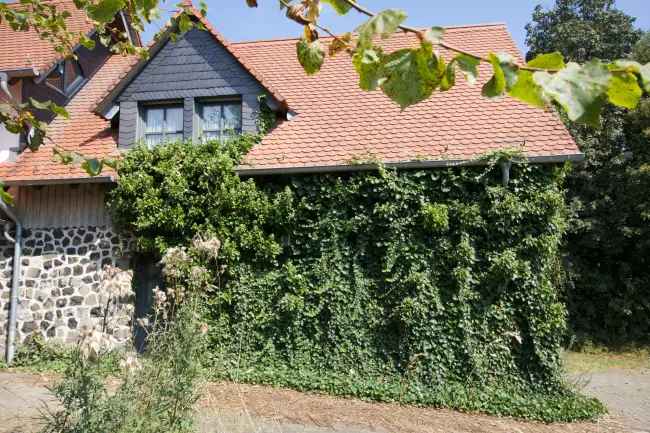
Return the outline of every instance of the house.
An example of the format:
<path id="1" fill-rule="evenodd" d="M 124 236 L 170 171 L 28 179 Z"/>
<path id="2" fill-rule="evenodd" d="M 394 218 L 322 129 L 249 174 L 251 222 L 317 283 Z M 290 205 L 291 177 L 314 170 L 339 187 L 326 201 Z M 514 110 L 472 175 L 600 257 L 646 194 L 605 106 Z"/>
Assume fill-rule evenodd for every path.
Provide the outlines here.
<path id="1" fill-rule="evenodd" d="M 129 236 L 115 232 L 104 204 L 104 193 L 118 179 L 110 168 L 91 178 L 79 167 L 61 164 L 52 158 L 52 145 L 96 157 L 116 156 L 141 142 L 153 147 L 166 140 L 194 140 L 256 130 L 260 95 L 264 97 L 280 122 L 245 158 L 237 172 L 245 176 L 363 170 L 371 167 L 362 162 L 370 159 L 401 168 L 437 167 L 466 163 L 487 152 L 505 148 L 521 148 L 533 163 L 556 163 L 582 157 L 576 145 L 556 115 L 506 98 L 496 101 L 483 98 L 479 89 L 462 81 L 455 88 L 403 111 L 380 92 L 361 92 L 349 56 L 329 57 L 319 75 L 306 76 L 296 58 L 295 38 L 235 43 L 226 41 L 196 9 L 191 9 L 195 17 L 207 30 L 192 29 L 173 42 L 166 34 L 151 46 L 148 60 L 113 55 L 99 44 L 94 50 L 78 49 L 79 61 L 60 60 L 33 34 L 16 34 L 0 26 L 0 36 L 11 45 L 0 54 L 0 69 L 14 94 L 39 99 L 53 98 L 67 108 L 71 118 L 52 118 L 49 129 L 52 140 L 35 153 L 22 149 L 19 137 L 3 132 L 0 144 L 5 159 L 0 163 L 0 178 L 15 198 L 15 208 L 5 208 L 5 239 L 1 240 L 0 321 L 7 332 L 11 294 L 17 295 L 17 341 L 36 331 L 51 339 L 75 341 L 82 326 L 93 324 L 100 299 L 102 266 L 109 264 L 129 266 Z M 447 27 L 446 41 L 481 55 L 502 50 L 523 59 L 503 24 Z M 418 43 L 412 35 L 396 34 L 385 43 L 390 50 Z M 132 33 L 126 16 L 119 15 L 113 24 Z M 92 30 L 73 14 L 73 20 L 92 37 Z M 59 5 L 73 9 L 71 0 L 57 0 Z M 489 77 L 489 67 L 481 66 L 482 79 Z"/>

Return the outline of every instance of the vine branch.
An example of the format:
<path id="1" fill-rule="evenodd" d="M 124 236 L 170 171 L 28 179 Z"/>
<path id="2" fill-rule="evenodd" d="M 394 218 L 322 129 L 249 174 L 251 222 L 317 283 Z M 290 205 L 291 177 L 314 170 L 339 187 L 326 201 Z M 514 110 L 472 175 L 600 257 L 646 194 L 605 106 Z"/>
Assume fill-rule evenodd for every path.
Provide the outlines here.
<path id="1" fill-rule="evenodd" d="M 454 52 L 472 57 L 473 57 L 487 63 L 491 63 L 488 58 L 462 49 L 442 41 L 438 44 L 442 47 Z M 358 12 L 371 18 L 376 16 L 376 13 L 360 5 L 355 0 L 342 0 Z M 400 25 L 397 27 L 405 33 L 412 33 L 418 36 L 421 40 L 423 36 L 423 31 L 410 26 Z M 547 69 L 531 67 L 514 63 L 519 69 L 534 72 L 536 71 L 559 72 L 555 69 Z"/>

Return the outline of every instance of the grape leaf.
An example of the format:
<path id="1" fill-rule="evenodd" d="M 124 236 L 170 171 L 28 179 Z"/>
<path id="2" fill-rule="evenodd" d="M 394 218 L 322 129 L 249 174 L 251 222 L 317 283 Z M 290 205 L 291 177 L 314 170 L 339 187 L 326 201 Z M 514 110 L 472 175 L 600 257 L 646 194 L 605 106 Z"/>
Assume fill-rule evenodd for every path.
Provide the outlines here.
<path id="1" fill-rule="evenodd" d="M 469 55 L 464 54 L 460 54 L 455 57 L 452 61 L 452 63 L 455 63 L 464 75 L 466 79 L 470 85 L 474 85 L 476 82 L 479 74 L 478 67 L 480 63 L 480 59 Z"/>
<path id="2" fill-rule="evenodd" d="M 393 34 L 397 30 L 399 26 L 407 17 L 406 13 L 400 10 L 393 9 L 389 9 L 378 13 L 360 26 L 356 30 L 358 34 L 358 48 L 366 48 L 371 46 L 373 37 L 377 35 L 386 38 Z"/>
<path id="3" fill-rule="evenodd" d="M 542 92 L 542 88 L 534 81 L 532 72 L 524 70 L 520 70 L 518 74 L 518 78 L 515 84 L 508 92 L 509 95 L 514 98 L 536 107 L 543 108 L 546 106 L 546 102 L 543 97 Z"/>
<path id="4" fill-rule="evenodd" d="M 384 64 L 383 59 L 383 53 L 380 48 L 375 49 L 368 49 L 356 52 L 352 59 L 354 67 L 359 75 L 360 80 L 359 84 L 361 89 L 369 91 L 375 90 L 381 86 L 386 79 L 385 72 L 383 68 Z"/>
<path id="5" fill-rule="evenodd" d="M 91 19 L 104 23 L 110 22 L 113 18 L 119 11 L 125 7 L 124 0 L 101 0 L 95 4 L 91 4 L 87 7 L 88 15 Z"/>
<path id="6" fill-rule="evenodd" d="M 528 66 L 536 68 L 547 69 L 562 69 L 566 67 L 562 54 L 556 51 L 552 53 L 544 54 L 539 55 L 532 60 L 527 63 Z"/>
<path id="7" fill-rule="evenodd" d="M 325 3 L 329 4 L 338 14 L 343 15 L 344 15 L 350 10 L 351 6 L 347 1 L 341 0 L 321 0 Z"/>
<path id="8" fill-rule="evenodd" d="M 311 75 L 316 73 L 320 70 L 325 58 L 325 53 L 319 40 L 310 42 L 303 38 L 297 42 L 297 55 L 300 63 L 307 74 Z"/>
<path id="9" fill-rule="evenodd" d="M 650 93 L 650 63 L 643 65 L 635 61 L 625 60 L 618 60 L 614 62 L 613 67 L 616 68 L 624 69 L 628 72 L 631 72 L 639 75 L 645 91 Z"/>
<path id="10" fill-rule="evenodd" d="M 506 89 L 506 81 L 504 72 L 500 65 L 499 58 L 494 54 L 490 52 L 488 58 L 493 67 L 494 74 L 492 78 L 483 86 L 482 91 L 482 95 L 489 98 L 495 98 L 499 97 L 503 95 Z"/>
<path id="11" fill-rule="evenodd" d="M 432 59 L 424 49 L 403 49 L 394 52 L 387 56 L 384 68 L 386 75 L 386 79 L 381 86 L 383 92 L 403 109 L 409 106 L 417 103 L 430 97 L 436 85 L 431 80 L 432 74 L 423 75 L 424 66 L 430 66 Z"/>
<path id="12" fill-rule="evenodd" d="M 581 67 L 578 63 L 569 62 L 565 68 L 554 74 L 543 71 L 538 71 L 533 74 L 534 81 L 541 87 L 545 96 L 555 101 L 566 111 L 570 120 L 588 124 L 594 126 L 598 126 L 600 122 L 600 112 L 607 99 L 606 94 L 611 74 L 606 66 L 600 60 L 592 60 Z"/>
<path id="13" fill-rule="evenodd" d="M 424 40 L 432 44 L 439 44 L 442 42 L 445 30 L 441 27 L 432 27 L 427 29 L 423 32 L 423 36 Z"/>
<path id="14" fill-rule="evenodd" d="M 614 72 L 611 76 L 607 93 L 610 102 L 613 104 L 623 108 L 634 109 L 638 104 L 643 92 L 638 83 L 637 76 L 630 72 Z"/>

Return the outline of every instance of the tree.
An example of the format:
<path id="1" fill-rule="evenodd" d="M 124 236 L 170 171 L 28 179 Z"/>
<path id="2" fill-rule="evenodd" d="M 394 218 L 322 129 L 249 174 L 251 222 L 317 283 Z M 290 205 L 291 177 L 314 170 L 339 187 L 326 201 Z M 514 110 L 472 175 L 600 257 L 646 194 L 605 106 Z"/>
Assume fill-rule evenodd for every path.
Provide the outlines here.
<path id="1" fill-rule="evenodd" d="M 583 126 L 567 121 L 567 125 L 586 157 L 585 164 L 575 168 L 568 180 L 569 196 L 574 213 L 572 226 L 567 238 L 568 270 L 567 302 L 569 307 L 569 323 L 580 339 L 594 339 L 603 343 L 618 343 L 647 338 L 650 328 L 647 286 L 650 280 L 647 220 L 642 216 L 647 213 L 650 182 L 642 167 L 648 162 L 647 136 L 643 136 L 643 123 L 647 126 L 647 102 L 643 101 L 635 112 L 611 105 L 604 106 L 599 127 Z M 546 10 L 538 6 L 533 13 L 533 21 L 526 26 L 530 58 L 547 50 L 560 50 L 570 61 L 583 61 L 591 56 L 606 59 L 631 57 L 639 61 L 648 61 L 640 53 L 648 52 L 648 36 L 640 40 L 642 32 L 634 28 L 634 19 L 615 8 L 613 0 L 557 0 L 553 8 Z"/>
<path id="2" fill-rule="evenodd" d="M 532 17 L 532 22 L 526 25 L 527 36 L 526 41 L 529 48 L 526 58 L 530 60 L 540 54 L 548 52 L 559 51 L 566 58 L 572 61 L 583 63 L 593 58 L 609 61 L 619 58 L 625 58 L 630 52 L 642 33 L 633 26 L 636 19 L 615 8 L 613 0 L 557 0 L 553 8 L 547 11 L 540 5 L 535 7 Z"/>

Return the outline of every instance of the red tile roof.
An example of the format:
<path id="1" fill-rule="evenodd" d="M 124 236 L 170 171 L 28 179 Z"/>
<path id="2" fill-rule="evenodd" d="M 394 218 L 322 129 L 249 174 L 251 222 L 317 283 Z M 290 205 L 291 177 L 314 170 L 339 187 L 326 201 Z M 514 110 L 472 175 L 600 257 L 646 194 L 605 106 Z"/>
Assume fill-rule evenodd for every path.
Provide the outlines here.
<path id="1" fill-rule="evenodd" d="M 250 151 L 240 169 L 248 173 L 280 170 L 295 171 L 354 164 L 369 160 L 390 163 L 472 159 L 489 151 L 506 148 L 520 148 L 530 157 L 566 156 L 580 154 L 573 139 L 555 114 L 528 106 L 509 98 L 494 101 L 481 97 L 481 85 L 490 78 L 490 66 L 481 65 L 481 81 L 472 87 L 459 77 L 456 88 L 444 93 L 435 93 L 433 97 L 403 111 L 379 91 L 365 92 L 359 89 L 357 76 L 346 53 L 327 59 L 321 71 L 316 75 L 306 76 L 296 58 L 296 40 L 277 40 L 230 44 L 247 63 L 264 73 L 265 78 L 287 98 L 288 106 L 298 114 L 292 120 L 283 122 Z M 522 61 L 522 57 L 504 24 L 448 28 L 445 35 L 446 42 L 480 55 L 486 55 L 489 51 L 510 53 Z M 384 44 L 390 50 L 417 45 L 415 36 L 397 33 Z M 446 59 L 452 58 L 452 53 L 441 50 Z"/>
<path id="2" fill-rule="evenodd" d="M 33 183 L 67 181 L 89 177 L 78 165 L 65 165 L 53 159 L 52 149 L 54 145 L 66 150 L 79 152 L 88 157 L 96 157 L 117 156 L 117 131 L 111 129 L 110 121 L 104 119 L 94 112 L 97 98 L 104 93 L 108 87 L 114 86 L 119 79 L 126 74 L 138 58 L 112 55 L 81 90 L 77 93 L 66 107 L 70 117 L 66 119 L 58 117 L 49 125 L 48 132 L 50 139 L 35 152 L 26 150 L 20 154 L 15 162 L 7 162 L 0 164 L 0 179 L 6 183 Z M 105 179 L 116 174 L 106 168 L 101 175 Z"/>
<path id="3" fill-rule="evenodd" d="M 280 40 L 234 43 L 229 44 L 208 25 L 216 39 L 225 44 L 251 73 L 285 102 L 295 117 L 280 124 L 250 151 L 240 169 L 244 173 L 288 171 L 327 170 L 356 165 L 360 162 L 379 159 L 388 163 L 411 163 L 415 161 L 433 161 L 468 160 L 492 150 L 520 147 L 531 157 L 569 157 L 579 153 L 575 143 L 556 115 L 507 98 L 495 101 L 481 97 L 481 83 L 471 87 L 462 78 L 452 91 L 435 94 L 432 98 L 403 111 L 380 92 L 364 92 L 357 87 L 358 78 L 346 53 L 327 59 L 321 73 L 307 77 L 296 59 L 295 40 Z M 57 119 L 50 125 L 51 137 L 58 146 L 93 156 L 113 155 L 117 150 L 116 131 L 110 131 L 110 122 L 95 114 L 96 104 L 138 63 L 137 59 L 113 56 L 72 100 L 67 108 L 71 115 L 69 120 Z M 37 152 L 24 151 L 15 163 L 0 163 L 0 178 L 7 183 L 74 180 L 88 177 L 80 168 L 62 165 L 52 159 L 51 145 L 45 145 Z M 446 41 L 482 56 L 491 51 L 507 51 L 521 60 L 521 56 L 504 25 L 482 25 L 447 29 Z M 413 36 L 397 34 L 384 43 L 389 50 L 416 44 Z M 485 82 L 490 76 L 489 67 L 481 66 L 481 82 Z"/>
<path id="4" fill-rule="evenodd" d="M 0 71 L 32 68 L 41 73 L 46 72 L 54 63 L 60 59 L 61 55 L 54 50 L 50 41 L 41 39 L 35 31 L 14 31 L 4 22 L 0 22 L 0 39 L 1 43 L 0 54 Z M 71 14 L 66 23 L 68 30 L 72 32 L 87 34 L 93 29 L 92 23 L 88 21 L 84 12 L 77 9 L 71 0 L 50 0 L 49 3 L 54 4 L 58 11 L 65 10 Z M 24 6 L 19 3 L 11 3 L 8 7 L 23 8 Z"/>

